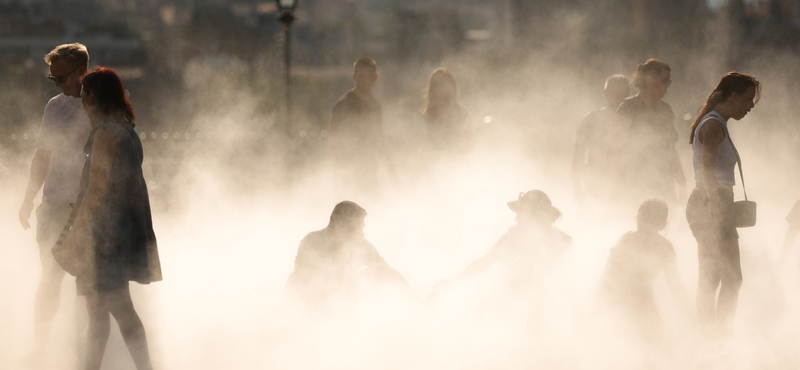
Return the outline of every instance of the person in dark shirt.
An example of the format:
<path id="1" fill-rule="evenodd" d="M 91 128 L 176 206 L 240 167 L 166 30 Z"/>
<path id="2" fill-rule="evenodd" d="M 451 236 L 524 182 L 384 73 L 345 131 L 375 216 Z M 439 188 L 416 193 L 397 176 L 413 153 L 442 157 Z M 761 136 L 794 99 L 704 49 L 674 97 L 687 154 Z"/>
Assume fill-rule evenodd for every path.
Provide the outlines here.
<path id="1" fill-rule="evenodd" d="M 329 142 L 337 168 L 343 172 L 344 178 L 358 182 L 368 186 L 377 183 L 378 177 L 379 162 L 383 162 L 390 172 L 394 173 L 393 166 L 388 154 L 382 124 L 382 109 L 380 103 L 370 94 L 377 79 L 377 66 L 374 60 L 367 58 L 361 58 L 354 63 L 354 79 L 355 87 L 341 97 L 333 107 Z"/>
<path id="2" fill-rule="evenodd" d="M 431 75 L 427 89 L 425 110 L 423 110 L 424 118 L 426 123 L 428 144 L 434 152 L 464 152 L 469 148 L 471 140 L 471 130 L 467 123 L 468 110 L 461 105 L 458 99 L 458 87 L 454 73 L 446 68 L 438 68 Z"/>
<path id="3" fill-rule="evenodd" d="M 653 343 L 661 339 L 663 329 L 653 295 L 652 282 L 657 275 L 663 271 L 669 288 L 676 300 L 683 305 L 684 310 L 688 312 L 688 298 L 679 277 L 675 251 L 671 243 L 657 232 L 664 229 L 667 223 L 668 207 L 662 200 L 650 199 L 640 205 L 637 217 L 637 230 L 624 234 L 610 252 L 600 286 L 599 301 L 600 307 L 619 314 L 623 322 L 631 326 L 632 331 L 641 338 Z"/>
<path id="4" fill-rule="evenodd" d="M 409 296 L 415 301 L 419 299 L 417 294 L 401 273 L 390 267 L 370 242 L 365 239 L 363 229 L 367 212 L 355 202 L 343 201 L 336 205 L 331 215 L 327 228 L 307 234 L 300 243 L 295 261 L 294 269 L 286 282 L 285 293 L 288 301 L 305 312 L 320 313 L 335 313 L 338 308 L 345 308 L 354 303 L 363 292 L 362 288 L 386 284 L 393 286 L 396 290 Z"/>
<path id="5" fill-rule="evenodd" d="M 669 203 L 674 203 L 679 199 L 684 199 L 686 195 L 686 179 L 675 146 L 679 137 L 674 125 L 675 116 L 671 106 L 662 100 L 671 84 L 671 71 L 667 63 L 654 59 L 649 59 L 638 66 L 633 79 L 633 85 L 639 89 L 639 93 L 623 101 L 615 112 L 617 157 L 621 167 L 620 179 L 623 187 L 637 204 L 642 199 L 653 198 L 665 200 Z"/>
<path id="6" fill-rule="evenodd" d="M 609 144 L 613 139 L 611 129 L 613 115 L 620 103 L 630 95 L 629 79 L 623 75 L 614 75 L 607 78 L 604 89 L 604 94 L 606 101 L 606 106 L 588 113 L 583 119 L 578 127 L 576 137 L 572 167 L 572 173 L 573 187 L 576 199 L 581 203 L 588 194 L 606 199 L 610 195 L 614 179 L 609 175 L 616 171 L 610 170 L 615 163 L 611 162 L 609 156 Z"/>

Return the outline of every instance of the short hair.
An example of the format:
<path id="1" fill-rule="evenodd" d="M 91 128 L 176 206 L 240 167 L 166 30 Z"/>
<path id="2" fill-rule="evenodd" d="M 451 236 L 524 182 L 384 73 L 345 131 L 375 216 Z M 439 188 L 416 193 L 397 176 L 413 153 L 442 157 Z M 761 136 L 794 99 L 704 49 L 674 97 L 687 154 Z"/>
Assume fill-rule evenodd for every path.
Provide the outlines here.
<path id="1" fill-rule="evenodd" d="M 638 210 L 637 220 L 639 224 L 647 224 L 655 226 L 659 226 L 666 223 L 668 215 L 668 205 L 664 201 L 656 199 L 648 199 L 641 204 Z"/>
<path id="2" fill-rule="evenodd" d="M 82 66 L 88 69 L 89 61 L 89 55 L 86 46 L 80 43 L 72 43 L 70 44 L 63 44 L 58 46 L 47 54 L 44 58 L 45 62 L 49 65 L 63 58 L 67 58 L 71 59 L 80 66 Z"/>
<path id="3" fill-rule="evenodd" d="M 670 67 L 665 63 L 659 60 L 651 58 L 642 63 L 637 66 L 637 69 L 633 77 L 633 82 L 634 86 L 640 89 L 646 88 L 647 84 L 645 79 L 648 75 L 656 77 L 665 71 L 671 72 Z"/>
<path id="4" fill-rule="evenodd" d="M 354 65 L 354 73 L 356 73 L 359 68 L 365 67 L 369 67 L 373 69 L 375 71 L 377 71 L 377 63 L 372 59 L 367 57 L 363 57 L 354 62 L 353 67 Z"/>
<path id="5" fill-rule="evenodd" d="M 612 85 L 629 85 L 630 83 L 629 79 L 624 75 L 620 74 L 616 74 L 611 76 L 610 76 L 606 79 L 604 87 L 604 90 L 608 90 L 609 86 Z"/>
<path id="6" fill-rule="evenodd" d="M 339 224 L 347 220 L 358 218 L 363 218 L 367 216 L 366 210 L 354 202 L 350 201 L 342 201 L 335 206 L 330 217 L 330 224 L 332 225 Z"/>

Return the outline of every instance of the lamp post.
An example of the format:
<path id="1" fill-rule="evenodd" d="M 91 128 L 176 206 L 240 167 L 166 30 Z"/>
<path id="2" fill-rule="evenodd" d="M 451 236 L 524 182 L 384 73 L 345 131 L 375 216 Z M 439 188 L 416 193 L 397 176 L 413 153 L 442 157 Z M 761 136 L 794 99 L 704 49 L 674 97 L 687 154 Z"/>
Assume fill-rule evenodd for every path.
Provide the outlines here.
<path id="1" fill-rule="evenodd" d="M 290 83 L 291 57 L 291 25 L 295 18 L 293 12 L 297 5 L 297 0 L 276 0 L 279 11 L 279 19 L 282 23 L 284 42 L 284 64 L 285 90 L 284 121 L 284 128 L 287 133 L 291 135 L 291 87 Z"/>

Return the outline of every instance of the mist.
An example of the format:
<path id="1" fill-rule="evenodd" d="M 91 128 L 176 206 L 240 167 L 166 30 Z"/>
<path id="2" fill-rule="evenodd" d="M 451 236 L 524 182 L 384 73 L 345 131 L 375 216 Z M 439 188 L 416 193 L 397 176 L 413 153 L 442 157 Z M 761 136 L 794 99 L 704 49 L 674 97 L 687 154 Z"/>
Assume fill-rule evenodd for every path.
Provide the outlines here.
<path id="1" fill-rule="evenodd" d="M 554 20 L 522 28 L 505 48 L 495 41 L 470 41 L 461 47 L 419 48 L 413 55 L 397 56 L 376 47 L 368 35 L 375 20 L 364 10 L 381 5 L 376 2 L 349 2 L 361 24 L 311 39 L 301 2 L 293 84 L 293 120 L 288 124 L 281 119 L 282 91 L 276 28 L 228 30 L 244 39 L 272 30 L 273 40 L 249 51 L 225 35 L 203 47 L 202 23 L 180 25 L 182 8 L 178 6 L 176 25 L 143 44 L 156 68 L 139 78 L 124 75 L 138 119 L 136 127 L 145 147 L 144 172 L 148 182 L 164 280 L 150 285 L 130 284 L 134 304 L 144 322 L 155 369 L 301 369 L 666 368 L 792 368 L 800 366 L 800 318 L 795 313 L 800 305 L 800 248 L 795 245 L 785 261 L 778 261 L 790 208 L 800 198 L 795 100 L 798 58 L 796 48 L 762 47 L 754 50 L 735 37 L 697 37 L 691 47 L 659 42 L 671 36 L 654 31 L 646 47 L 634 44 L 626 49 L 592 30 L 612 13 L 595 14 L 577 5 L 549 11 Z M 604 319 L 594 302 L 609 250 L 624 233 L 636 229 L 637 199 L 625 204 L 598 200 L 582 205 L 575 202 L 570 171 L 577 126 L 585 114 L 604 105 L 603 81 L 617 72 L 630 77 L 639 63 L 652 56 L 671 65 L 673 83 L 664 99 L 674 110 L 680 138 L 676 146 L 687 178 L 687 193 L 694 187 L 688 129 L 700 106 L 726 71 L 739 70 L 754 74 L 763 85 L 762 99 L 743 120 L 731 122 L 730 131 L 742 156 L 748 198 L 758 202 L 758 224 L 739 231 L 743 280 L 732 337 L 725 348 L 709 347 L 700 336 L 693 309 L 698 271 L 697 246 L 685 218 L 686 198 L 670 205 L 667 229 L 661 233 L 674 245 L 680 278 L 691 301 L 675 301 L 660 274 L 652 286 L 666 337 L 655 349 L 635 340 L 618 324 Z M 423 303 L 411 301 L 390 288 L 379 288 L 344 311 L 320 320 L 309 319 L 286 303 L 283 291 L 302 237 L 325 227 L 336 203 L 351 199 L 368 211 L 364 233 L 388 264 L 401 273 L 423 300 L 436 283 L 452 277 L 486 252 L 516 221 L 506 203 L 532 188 L 544 191 L 563 215 L 554 225 L 572 237 L 574 246 L 561 269 L 544 274 L 539 296 L 522 297 L 520 306 L 497 304 L 497 293 L 505 287 L 496 267 Z M 0 98 L 20 109 L 6 120 L 0 151 L 0 231 L 4 241 L 0 254 L 0 328 L 0 364 L 7 369 L 27 369 L 33 338 L 33 305 L 40 269 L 34 228 L 23 231 L 17 217 L 44 103 L 60 91 L 47 84 L 26 101 L 25 76 L 47 71 L 39 58 L 32 66 L 13 66 L 8 89 Z M 340 177 L 327 142 L 330 110 L 338 97 L 352 88 L 352 62 L 363 55 L 376 58 L 378 77 L 373 93 L 383 106 L 383 129 L 397 177 L 381 166 L 376 186 L 364 186 L 361 179 Z M 449 155 L 432 152 L 421 145 L 425 122 L 420 113 L 429 76 L 437 66 L 454 71 L 474 139 L 468 150 Z M 61 303 L 48 343 L 47 368 L 77 368 L 82 356 L 78 348 L 86 321 L 82 297 L 76 297 L 74 276 L 63 281 Z M 104 360 L 103 369 L 135 369 L 114 324 Z M 698 34 L 725 35 L 730 26 L 718 14 Z M 428 24 L 426 38 L 448 41 L 449 33 Z M 180 66 L 168 63 L 171 52 L 187 58 Z M 735 199 L 744 199 L 738 174 Z M 308 38 L 319 44 L 319 51 L 310 52 Z M 527 29 L 537 37 L 519 35 Z"/>

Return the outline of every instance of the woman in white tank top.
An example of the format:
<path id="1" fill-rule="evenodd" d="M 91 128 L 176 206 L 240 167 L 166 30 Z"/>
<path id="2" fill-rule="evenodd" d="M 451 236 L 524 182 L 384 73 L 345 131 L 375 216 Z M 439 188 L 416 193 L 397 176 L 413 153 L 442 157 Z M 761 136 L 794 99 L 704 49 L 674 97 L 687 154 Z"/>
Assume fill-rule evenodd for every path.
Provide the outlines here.
<path id="1" fill-rule="evenodd" d="M 736 163 L 736 154 L 728 133 L 727 124 L 730 119 L 740 120 L 752 109 L 760 94 L 760 84 L 754 76 L 742 73 L 730 72 L 725 75 L 700 109 L 700 113 L 691 128 L 690 142 L 693 146 L 695 180 L 696 186 L 688 201 L 686 212 L 691 230 L 698 243 L 699 279 L 696 304 L 699 318 L 704 334 L 711 338 L 729 335 L 736 311 L 739 289 L 742 282 L 738 238 L 731 210 L 733 203 L 734 167 Z M 715 295 L 718 286 L 720 290 L 718 300 Z"/>

